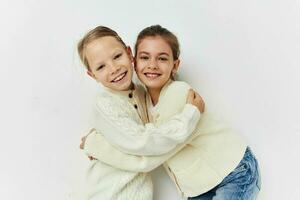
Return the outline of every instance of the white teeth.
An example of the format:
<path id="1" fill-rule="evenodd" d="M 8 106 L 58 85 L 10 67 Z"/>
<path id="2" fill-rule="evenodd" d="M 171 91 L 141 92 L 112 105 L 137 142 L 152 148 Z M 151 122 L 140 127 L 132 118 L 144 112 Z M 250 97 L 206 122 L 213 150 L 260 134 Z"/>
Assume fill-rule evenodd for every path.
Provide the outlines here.
<path id="1" fill-rule="evenodd" d="M 113 82 L 116 82 L 124 78 L 126 74 L 125 72 L 121 74 L 114 79 Z"/>
<path id="2" fill-rule="evenodd" d="M 159 74 L 149 73 L 144 74 L 148 77 L 153 78 L 155 78 L 159 76 Z"/>

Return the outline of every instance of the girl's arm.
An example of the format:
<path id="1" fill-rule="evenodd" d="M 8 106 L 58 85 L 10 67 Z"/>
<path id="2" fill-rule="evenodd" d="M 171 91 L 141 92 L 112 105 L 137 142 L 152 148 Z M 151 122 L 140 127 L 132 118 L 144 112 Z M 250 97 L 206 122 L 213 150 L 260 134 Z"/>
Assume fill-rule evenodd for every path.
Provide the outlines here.
<path id="1" fill-rule="evenodd" d="M 148 172 L 154 169 L 162 164 L 179 151 L 197 135 L 192 133 L 192 136 L 188 138 L 188 140 L 181 144 L 176 146 L 176 148 L 166 154 L 158 156 L 139 156 L 127 154 L 120 151 L 112 146 L 101 134 L 94 130 L 89 135 L 86 139 L 84 147 L 86 154 L 90 156 L 113 167 L 124 170 L 136 172 Z"/>
<path id="2" fill-rule="evenodd" d="M 168 120 L 158 125 L 151 123 L 146 124 L 145 126 L 131 117 L 120 105 L 120 103 L 114 102 L 112 98 L 101 98 L 101 101 L 98 101 L 97 106 L 97 119 L 96 128 L 107 140 L 110 143 L 116 148 L 121 151 L 129 154 L 140 155 L 160 155 L 166 153 L 175 148 L 177 144 L 184 142 L 191 134 L 200 118 L 200 112 L 196 107 L 190 104 L 185 104 L 183 108 L 182 112 L 172 117 Z"/>
<path id="3" fill-rule="evenodd" d="M 86 144 L 84 149 L 88 155 L 90 155 L 97 159 L 115 167 L 126 170 L 139 172 L 150 171 L 158 166 L 167 160 L 174 155 L 180 150 L 188 143 L 200 134 L 198 129 L 183 144 L 177 145 L 175 149 L 166 154 L 159 156 L 136 156 L 127 154 L 120 151 L 112 146 L 108 142 L 101 134 L 94 131 L 87 139 Z M 182 82 L 174 82 L 160 100 L 161 104 L 160 114 L 160 121 L 164 122 L 177 113 L 179 113 L 182 108 L 185 105 L 186 93 L 190 87 L 186 83 Z M 167 99 L 173 99 L 171 98 L 179 100 L 176 102 L 171 102 Z"/>

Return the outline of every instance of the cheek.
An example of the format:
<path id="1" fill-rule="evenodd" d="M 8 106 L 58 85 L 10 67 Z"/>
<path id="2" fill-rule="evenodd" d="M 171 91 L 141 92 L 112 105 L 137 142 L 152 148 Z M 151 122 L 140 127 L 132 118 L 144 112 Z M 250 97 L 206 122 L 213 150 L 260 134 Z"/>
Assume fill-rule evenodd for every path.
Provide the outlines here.
<path id="1" fill-rule="evenodd" d="M 165 64 L 163 65 L 162 65 L 160 69 L 163 70 L 164 74 L 171 74 L 173 67 L 174 66 L 169 64 Z"/>
<path id="2" fill-rule="evenodd" d="M 143 75 L 143 71 L 142 68 L 138 68 L 137 67 L 136 72 L 138 75 Z"/>
<path id="3" fill-rule="evenodd" d="M 136 63 L 134 68 L 136 72 L 136 73 L 140 73 L 141 71 L 141 67 L 140 63 Z"/>
<path id="4" fill-rule="evenodd" d="M 132 64 L 131 60 L 125 59 L 127 60 L 123 62 L 124 65 L 127 69 L 132 70 L 133 68 L 133 62 Z"/>
<path id="5" fill-rule="evenodd" d="M 136 68 L 138 71 L 142 71 L 143 70 L 147 67 L 147 63 L 144 61 L 145 62 L 141 61 L 137 61 L 136 64 Z"/>
<path id="6" fill-rule="evenodd" d="M 100 73 L 100 71 L 97 75 L 99 81 L 100 80 L 102 82 L 104 82 L 108 80 L 109 78 L 108 74 L 103 71 Z"/>
<path id="7" fill-rule="evenodd" d="M 175 66 L 173 62 L 171 63 L 169 63 L 169 67 L 168 68 L 171 73 L 172 71 Z"/>

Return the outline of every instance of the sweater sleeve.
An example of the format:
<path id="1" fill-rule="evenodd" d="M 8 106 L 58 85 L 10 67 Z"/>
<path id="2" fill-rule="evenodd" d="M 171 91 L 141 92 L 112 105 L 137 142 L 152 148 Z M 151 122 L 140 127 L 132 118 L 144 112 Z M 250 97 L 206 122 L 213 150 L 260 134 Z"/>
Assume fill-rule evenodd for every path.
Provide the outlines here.
<path id="1" fill-rule="evenodd" d="M 166 153 L 175 148 L 177 144 L 184 142 L 191 134 L 195 128 L 200 118 L 200 113 L 196 107 L 190 104 L 186 104 L 183 109 L 182 112 L 174 116 L 162 124 L 157 125 L 150 123 L 144 125 L 134 119 L 124 107 L 122 110 L 122 105 L 118 105 L 109 98 L 102 98 L 96 106 L 98 112 L 97 113 L 96 129 L 117 149 L 125 153 L 137 155 L 160 155 Z"/>
<path id="2" fill-rule="evenodd" d="M 171 151 L 165 154 L 156 156 L 144 156 L 132 155 L 124 153 L 113 147 L 101 134 L 95 130 L 86 138 L 86 144 L 84 150 L 86 154 L 91 156 L 113 167 L 123 170 L 135 172 L 147 172 L 151 171 L 166 161 L 178 152 L 197 135 L 193 134 L 183 143 L 178 145 Z"/>

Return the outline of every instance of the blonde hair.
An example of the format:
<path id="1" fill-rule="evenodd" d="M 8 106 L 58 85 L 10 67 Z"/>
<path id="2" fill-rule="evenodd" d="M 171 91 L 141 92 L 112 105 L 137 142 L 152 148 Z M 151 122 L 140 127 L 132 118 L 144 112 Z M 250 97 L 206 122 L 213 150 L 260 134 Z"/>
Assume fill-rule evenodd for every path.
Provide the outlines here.
<path id="1" fill-rule="evenodd" d="M 79 42 L 77 46 L 77 50 L 80 58 L 82 62 L 89 71 L 90 69 L 90 67 L 87 59 L 85 53 L 85 49 L 88 44 L 97 39 L 104 37 L 109 36 L 113 37 L 118 41 L 126 48 L 126 46 L 122 39 L 120 37 L 117 32 L 107 27 L 103 26 L 97 26 L 97 27 L 91 30 L 87 33 L 85 35 Z"/>

